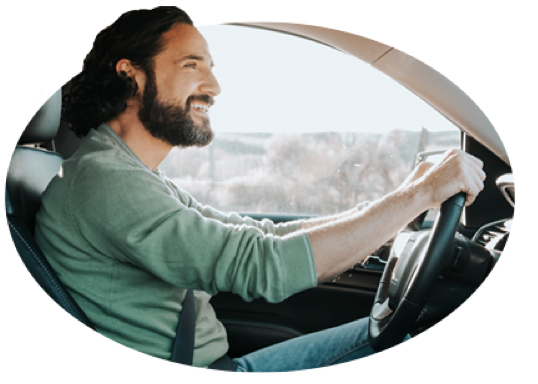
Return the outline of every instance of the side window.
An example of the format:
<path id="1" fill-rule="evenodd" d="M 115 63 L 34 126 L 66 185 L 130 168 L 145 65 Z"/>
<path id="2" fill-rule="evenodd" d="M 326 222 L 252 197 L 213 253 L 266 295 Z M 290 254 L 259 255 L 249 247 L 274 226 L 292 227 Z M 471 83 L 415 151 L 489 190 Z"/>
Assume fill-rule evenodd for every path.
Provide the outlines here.
<path id="1" fill-rule="evenodd" d="M 354 57 L 312 41 L 280 33 L 237 26 L 213 26 L 199 28 L 207 40 L 216 65 L 214 71 L 223 91 L 209 113 L 216 136 L 214 142 L 206 148 L 174 149 L 160 167 L 169 177 L 201 202 L 222 210 L 257 213 L 281 213 L 318 215 L 331 214 L 348 209 L 365 200 L 374 200 L 397 188 L 414 167 L 417 152 L 460 147 L 460 130 L 415 95 L 385 75 Z"/>

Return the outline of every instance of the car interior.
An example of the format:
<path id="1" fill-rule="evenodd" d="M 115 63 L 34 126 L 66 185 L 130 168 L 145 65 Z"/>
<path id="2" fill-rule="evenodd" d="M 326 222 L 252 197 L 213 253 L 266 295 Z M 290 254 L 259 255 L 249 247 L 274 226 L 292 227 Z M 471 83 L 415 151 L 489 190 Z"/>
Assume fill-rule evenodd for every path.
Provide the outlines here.
<path id="1" fill-rule="evenodd" d="M 472 205 L 462 209 L 462 202 L 452 201 L 454 209 L 445 204 L 436 218 L 422 217 L 408 226 L 395 238 L 377 250 L 362 263 L 329 281 L 314 288 L 295 295 L 280 303 L 268 303 L 263 298 L 247 302 L 230 293 L 219 293 L 211 301 L 227 330 L 230 346 L 229 356 L 236 357 L 291 338 L 325 329 L 365 317 L 370 317 L 370 336 L 379 351 L 398 344 L 407 333 L 416 336 L 442 320 L 471 296 L 489 274 L 499 259 L 510 233 L 515 203 L 515 188 L 509 159 L 503 145 L 491 124 L 477 106 L 458 88 L 446 78 L 425 64 L 391 47 L 354 35 L 318 27 L 290 24 L 252 23 L 236 25 L 246 28 L 257 28 L 298 36 L 344 51 L 373 66 L 409 89 L 458 126 L 461 132 L 463 150 L 482 159 L 487 177 L 483 191 Z M 27 126 L 13 153 L 6 181 L 6 212 L 11 235 L 22 260 L 34 278 L 53 300 L 79 321 L 90 327 L 91 323 L 64 288 L 33 239 L 33 227 L 41 196 L 51 178 L 60 171 L 62 161 L 74 153 L 79 141 L 61 119 L 61 88 L 41 108 Z M 268 218 L 276 222 L 290 221 L 304 216 L 289 214 L 247 213 L 256 219 Z M 397 287 L 391 283 L 396 275 L 401 282 Z"/>

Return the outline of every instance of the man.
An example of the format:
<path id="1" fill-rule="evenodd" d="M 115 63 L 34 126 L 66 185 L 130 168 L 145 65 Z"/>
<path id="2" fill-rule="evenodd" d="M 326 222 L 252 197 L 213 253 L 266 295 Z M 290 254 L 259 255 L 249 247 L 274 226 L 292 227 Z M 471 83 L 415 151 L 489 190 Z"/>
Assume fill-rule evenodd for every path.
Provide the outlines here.
<path id="1" fill-rule="evenodd" d="M 168 359 L 187 288 L 195 290 L 196 312 L 195 366 L 210 367 L 228 351 L 226 333 L 209 302 L 212 294 L 222 291 L 234 292 L 247 300 L 260 297 L 277 302 L 339 274 L 360 261 L 392 237 L 418 214 L 461 191 L 467 192 L 467 204 L 471 204 L 482 188 L 485 175 L 480 161 L 460 151 L 449 152 L 438 166 L 422 164 L 398 190 L 377 201 L 331 217 L 276 225 L 269 221 L 260 222 L 203 206 L 165 177 L 157 168 L 173 147 L 205 146 L 214 138 L 207 112 L 221 89 L 212 72 L 213 61 L 205 41 L 184 12 L 174 7 L 160 7 L 156 9 L 128 12 L 99 34 L 80 74 L 71 81 L 65 96 L 64 118 L 78 135 L 86 136 L 78 151 L 62 165 L 62 175 L 53 179 L 43 197 L 42 207 L 37 217 L 36 239 L 60 278 L 99 332 L 123 344 L 157 357 Z M 367 341 L 367 321 L 363 319 L 340 327 L 291 340 L 233 360 L 239 371 L 285 371 L 318 367 L 348 361 L 374 353 Z"/>

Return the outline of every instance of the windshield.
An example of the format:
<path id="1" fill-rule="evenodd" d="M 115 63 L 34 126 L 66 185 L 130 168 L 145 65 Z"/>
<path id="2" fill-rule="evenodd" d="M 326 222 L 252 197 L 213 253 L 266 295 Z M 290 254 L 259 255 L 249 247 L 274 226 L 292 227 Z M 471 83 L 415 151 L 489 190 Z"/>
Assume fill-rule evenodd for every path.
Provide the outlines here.
<path id="1" fill-rule="evenodd" d="M 214 142 L 206 148 L 174 149 L 160 168 L 172 179 L 201 202 L 222 210 L 259 213 L 265 212 L 316 215 L 337 213 L 366 200 L 374 200 L 397 188 L 414 167 L 417 152 L 460 147 L 460 130 L 422 100 L 387 76 L 354 57 L 318 43 L 286 34 L 252 28 L 222 25 L 199 28 L 207 40 L 215 63 L 214 72 L 223 90 L 211 112 L 212 126 L 216 133 Z"/>

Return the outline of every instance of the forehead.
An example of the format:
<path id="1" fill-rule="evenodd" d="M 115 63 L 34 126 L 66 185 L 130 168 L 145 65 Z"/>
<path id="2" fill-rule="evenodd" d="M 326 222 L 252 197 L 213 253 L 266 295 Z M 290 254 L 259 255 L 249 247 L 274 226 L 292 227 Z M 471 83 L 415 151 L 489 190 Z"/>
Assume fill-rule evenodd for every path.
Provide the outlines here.
<path id="1" fill-rule="evenodd" d="M 206 40 L 204 38 L 195 27 L 187 24 L 175 24 L 170 30 L 163 34 L 164 49 L 158 56 L 160 55 L 168 57 L 174 60 L 179 60 L 184 57 L 189 56 L 197 56 L 209 61 L 212 62 L 212 60 Z"/>

